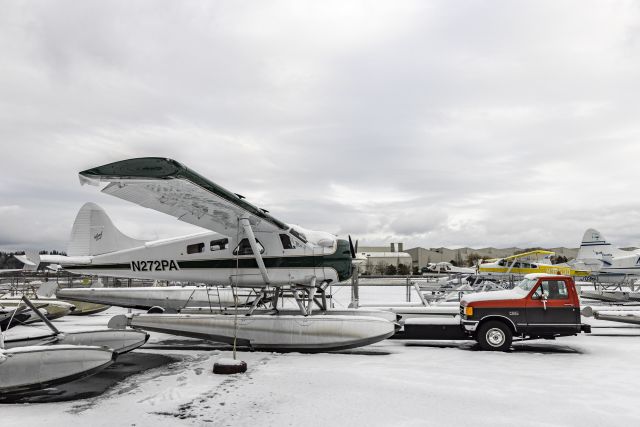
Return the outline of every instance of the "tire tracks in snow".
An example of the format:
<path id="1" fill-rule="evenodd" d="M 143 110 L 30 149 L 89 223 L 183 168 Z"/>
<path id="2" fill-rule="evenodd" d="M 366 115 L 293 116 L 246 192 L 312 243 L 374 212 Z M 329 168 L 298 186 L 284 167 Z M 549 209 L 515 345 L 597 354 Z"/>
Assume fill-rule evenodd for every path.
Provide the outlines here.
<path id="1" fill-rule="evenodd" d="M 266 406 L 268 402 L 258 404 L 254 402 L 249 404 L 250 407 L 246 407 L 246 403 L 239 403 L 235 397 L 242 387 L 252 385 L 255 374 L 270 361 L 280 355 L 276 353 L 271 353 L 250 363 L 246 373 L 230 375 L 217 385 L 215 389 L 202 394 L 196 398 L 180 405 L 176 411 L 165 411 L 153 412 L 153 414 L 173 417 L 177 419 L 188 421 L 193 424 L 200 425 L 211 423 L 213 425 L 234 425 L 235 415 L 248 410 L 257 416 L 262 406 Z"/>

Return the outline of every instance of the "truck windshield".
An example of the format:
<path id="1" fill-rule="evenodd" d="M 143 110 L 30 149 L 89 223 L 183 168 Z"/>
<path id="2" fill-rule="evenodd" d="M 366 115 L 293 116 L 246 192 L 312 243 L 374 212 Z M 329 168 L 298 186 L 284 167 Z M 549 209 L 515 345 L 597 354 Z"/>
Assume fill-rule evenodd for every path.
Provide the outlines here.
<path id="1" fill-rule="evenodd" d="M 528 292 L 536 285 L 537 281 L 537 279 L 530 279 L 524 278 L 517 286 L 517 287 L 523 290 Z"/>

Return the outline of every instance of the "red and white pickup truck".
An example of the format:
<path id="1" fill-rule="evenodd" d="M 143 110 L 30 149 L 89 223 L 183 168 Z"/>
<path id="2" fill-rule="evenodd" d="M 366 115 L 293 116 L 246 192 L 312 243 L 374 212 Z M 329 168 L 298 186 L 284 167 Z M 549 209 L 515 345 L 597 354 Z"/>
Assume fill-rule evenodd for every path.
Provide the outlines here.
<path id="1" fill-rule="evenodd" d="M 552 339 L 556 337 L 575 335 L 581 332 L 591 332 L 590 325 L 581 323 L 579 298 L 572 278 L 568 276 L 541 274 L 529 274 L 518 284 L 513 289 L 472 294 L 463 297 L 460 303 L 461 326 L 466 334 L 477 341 L 484 350 L 508 350 L 515 335 L 523 339 L 532 339 L 539 338 Z"/>

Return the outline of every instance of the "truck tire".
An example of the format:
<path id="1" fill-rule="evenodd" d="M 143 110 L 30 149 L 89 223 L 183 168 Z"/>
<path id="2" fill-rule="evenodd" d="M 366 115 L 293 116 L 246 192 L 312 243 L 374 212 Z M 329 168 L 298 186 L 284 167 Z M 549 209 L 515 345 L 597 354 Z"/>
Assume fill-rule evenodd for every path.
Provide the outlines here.
<path id="1" fill-rule="evenodd" d="M 512 341 L 512 331 L 506 324 L 500 321 L 488 321 L 480 326 L 477 335 L 477 340 L 481 348 L 488 351 L 506 351 L 510 348 Z"/>

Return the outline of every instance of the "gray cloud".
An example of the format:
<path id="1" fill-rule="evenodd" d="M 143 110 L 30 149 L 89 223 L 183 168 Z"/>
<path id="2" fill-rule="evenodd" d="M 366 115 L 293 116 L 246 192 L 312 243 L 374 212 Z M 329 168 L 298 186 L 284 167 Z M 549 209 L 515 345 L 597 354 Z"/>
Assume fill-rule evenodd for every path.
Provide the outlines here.
<path id="1" fill-rule="evenodd" d="M 367 244 L 404 241 L 406 246 L 534 246 L 577 245 L 585 228 L 595 227 L 620 245 L 640 245 L 640 201 L 634 200 L 635 175 L 640 149 L 639 101 L 640 43 L 639 10 L 636 2 L 470 1 L 463 6 L 444 1 L 372 2 L 359 1 L 193 2 L 9 2 L 0 17 L 0 132 L 3 141 L 0 159 L 0 247 L 64 247 L 75 213 L 85 200 L 103 205 L 125 232 L 147 240 L 194 231 L 192 227 L 77 185 L 77 171 L 129 157 L 160 156 L 173 157 L 234 192 L 239 192 L 284 221 L 341 234 L 351 233 Z"/>

